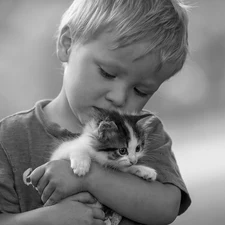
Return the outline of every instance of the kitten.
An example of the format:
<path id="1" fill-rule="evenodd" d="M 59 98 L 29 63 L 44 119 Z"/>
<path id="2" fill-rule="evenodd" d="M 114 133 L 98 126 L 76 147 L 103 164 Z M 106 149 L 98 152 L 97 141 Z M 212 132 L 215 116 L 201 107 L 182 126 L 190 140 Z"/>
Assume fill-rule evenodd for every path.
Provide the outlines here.
<path id="1" fill-rule="evenodd" d="M 93 117 L 84 127 L 83 131 L 78 138 L 63 142 L 53 153 L 50 160 L 65 159 L 70 159 L 72 169 L 77 176 L 82 176 L 89 172 L 91 161 L 95 161 L 103 166 L 110 167 L 121 171 L 130 173 L 147 180 L 153 181 L 156 180 L 157 172 L 152 168 L 143 165 L 137 164 L 142 157 L 147 156 L 147 152 L 151 151 L 151 143 L 154 142 L 158 143 L 158 139 L 161 136 L 157 136 L 154 132 L 158 125 L 162 122 L 152 114 L 134 115 L 123 114 L 116 111 L 111 111 L 102 109 L 94 108 Z M 122 216 L 105 206 L 103 207 L 106 216 L 105 223 L 107 225 L 118 225 L 122 219 Z"/>
<path id="2" fill-rule="evenodd" d="M 83 176 L 89 171 L 92 161 L 95 161 L 103 166 L 108 167 L 133 174 L 146 180 L 152 181 L 156 180 L 157 174 L 156 170 L 143 164 L 148 157 L 151 150 L 156 148 L 156 146 L 160 145 L 163 138 L 156 131 L 161 124 L 160 120 L 154 115 L 149 113 L 143 114 L 127 114 L 97 108 L 93 108 L 93 112 L 90 120 L 85 125 L 82 132 L 79 137 L 64 141 L 54 150 L 49 161 L 61 159 L 69 159 L 74 173 L 79 176 Z M 106 214 L 105 225 L 118 225 L 122 219 L 120 215 L 105 206 L 104 210 Z M 27 177 L 33 170 L 29 169 L 24 172 L 23 176 L 24 182 L 28 185 L 33 183 L 27 183 Z"/>
<path id="3" fill-rule="evenodd" d="M 65 141 L 55 149 L 49 161 L 61 159 L 69 159 L 74 173 L 80 176 L 84 176 L 89 170 L 91 165 L 91 161 L 95 161 L 103 166 L 113 168 L 121 171 L 130 173 L 147 180 L 156 180 L 157 172 L 152 168 L 142 165 L 137 165 L 139 159 L 143 157 L 148 149 L 144 148 L 146 135 L 145 132 L 146 128 L 150 129 L 154 127 L 156 121 L 160 121 L 152 114 L 134 115 L 120 113 L 117 111 L 111 111 L 97 108 L 93 108 L 92 119 L 86 123 L 80 136 L 77 138 Z"/>

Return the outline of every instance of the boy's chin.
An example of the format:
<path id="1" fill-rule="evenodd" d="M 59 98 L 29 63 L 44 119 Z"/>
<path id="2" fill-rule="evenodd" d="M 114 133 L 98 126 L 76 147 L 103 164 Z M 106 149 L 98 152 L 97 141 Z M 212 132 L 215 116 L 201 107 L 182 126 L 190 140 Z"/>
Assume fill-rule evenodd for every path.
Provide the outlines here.
<path id="1" fill-rule="evenodd" d="M 100 113 L 103 108 L 99 108 L 99 107 L 94 106 L 92 107 L 91 107 L 85 111 L 77 113 L 77 117 L 81 125 L 83 126 L 93 118 L 96 116 L 96 112 L 98 112 L 97 114 L 99 113 L 98 109 L 99 111 L 100 109 Z"/>
<path id="2" fill-rule="evenodd" d="M 91 110 L 87 112 L 80 113 L 77 115 L 80 123 L 81 123 L 82 127 L 83 126 L 93 118 L 92 110 Z"/>
<path id="3" fill-rule="evenodd" d="M 79 116 L 79 121 L 82 126 L 84 126 L 90 119 L 90 117 L 86 115 L 81 115 L 83 116 Z"/>

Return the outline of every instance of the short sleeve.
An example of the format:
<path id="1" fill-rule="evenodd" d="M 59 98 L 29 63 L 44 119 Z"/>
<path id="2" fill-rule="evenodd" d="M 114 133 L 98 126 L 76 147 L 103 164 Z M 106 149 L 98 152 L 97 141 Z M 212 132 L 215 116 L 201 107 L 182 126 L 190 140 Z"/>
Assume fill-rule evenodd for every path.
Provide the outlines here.
<path id="1" fill-rule="evenodd" d="M 14 177 L 11 166 L 3 148 L 1 144 L 0 145 L 0 213 L 18 213 L 20 212 L 20 208 L 17 194 L 15 189 L 14 178 Z"/>
<path id="2" fill-rule="evenodd" d="M 157 175 L 157 180 L 162 183 L 172 184 L 178 187 L 181 191 L 181 203 L 179 213 L 179 215 L 185 212 L 191 203 L 191 199 L 186 186 L 181 175 L 175 156 L 172 150 L 172 143 L 171 139 L 167 133 L 163 130 L 163 125 L 159 119 L 153 115 L 152 119 L 149 124 L 145 124 L 144 131 L 145 129 L 145 156 L 141 160 L 144 165 L 154 168 L 157 172 L 158 176 Z"/>

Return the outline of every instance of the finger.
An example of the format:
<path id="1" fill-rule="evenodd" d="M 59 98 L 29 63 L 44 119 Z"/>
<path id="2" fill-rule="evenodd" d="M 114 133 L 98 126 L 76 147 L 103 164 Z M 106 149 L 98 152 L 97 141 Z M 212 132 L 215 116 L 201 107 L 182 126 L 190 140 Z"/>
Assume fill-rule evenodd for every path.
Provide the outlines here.
<path id="1" fill-rule="evenodd" d="M 104 211 L 98 208 L 94 208 L 96 207 L 92 208 L 93 216 L 96 220 L 97 219 L 104 220 L 105 216 L 105 213 L 103 212 Z"/>
<path id="2" fill-rule="evenodd" d="M 71 200 L 79 201 L 80 202 L 89 204 L 93 204 L 97 202 L 97 198 L 96 200 L 89 192 L 81 192 L 77 194 L 76 194 L 72 196 L 71 195 Z"/>
<path id="3" fill-rule="evenodd" d="M 49 197 L 44 205 L 44 206 L 48 206 L 53 205 L 59 202 L 63 199 L 62 195 L 59 194 L 59 191 L 57 191 L 56 187 L 53 192 L 50 197 Z M 51 188 L 50 190 L 52 190 Z"/>
<path id="4" fill-rule="evenodd" d="M 31 181 L 32 185 L 36 187 L 39 181 L 44 174 L 45 172 L 45 165 L 46 164 L 42 165 L 41 166 L 36 168 L 29 176 L 29 177 Z"/>
<path id="5" fill-rule="evenodd" d="M 94 219 L 93 221 L 94 225 L 105 225 L 105 222 L 102 220 L 98 219 Z"/>
<path id="6" fill-rule="evenodd" d="M 29 177 L 32 172 L 32 168 L 28 168 L 28 169 L 24 171 L 23 176 L 23 181 L 27 186 L 32 185 L 30 178 L 31 177 Z"/>
<path id="7" fill-rule="evenodd" d="M 55 187 L 54 187 L 49 184 L 48 184 L 43 191 L 41 198 L 41 199 L 44 204 L 44 206 L 47 206 L 55 204 L 57 200 L 55 191 Z"/>
<path id="8" fill-rule="evenodd" d="M 100 202 L 96 201 L 95 203 L 89 204 L 85 204 L 88 206 L 92 208 L 98 208 L 103 210 L 103 206 Z"/>
<path id="9" fill-rule="evenodd" d="M 48 185 L 49 183 L 49 179 L 46 178 L 46 176 L 42 176 L 39 180 L 35 188 L 36 188 L 36 189 L 41 196 Z"/>

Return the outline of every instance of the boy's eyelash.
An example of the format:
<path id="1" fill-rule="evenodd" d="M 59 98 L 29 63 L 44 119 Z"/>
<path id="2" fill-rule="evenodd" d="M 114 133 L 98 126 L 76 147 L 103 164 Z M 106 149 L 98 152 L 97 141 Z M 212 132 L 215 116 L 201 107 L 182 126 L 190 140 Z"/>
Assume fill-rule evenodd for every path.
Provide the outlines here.
<path id="1" fill-rule="evenodd" d="M 99 68 L 100 73 L 104 78 L 108 79 L 112 79 L 116 78 L 116 75 L 113 75 L 108 73 L 100 67 Z M 136 88 L 134 88 L 135 91 L 137 95 L 144 98 L 149 96 L 149 95 L 140 91 Z"/>
<path id="2" fill-rule="evenodd" d="M 100 67 L 99 66 L 100 74 L 105 78 L 110 79 L 114 79 L 116 76 L 108 73 Z"/>
<path id="3" fill-rule="evenodd" d="M 137 95 L 139 95 L 141 97 L 148 97 L 149 95 L 140 91 L 136 88 L 134 88 L 135 91 Z"/>

